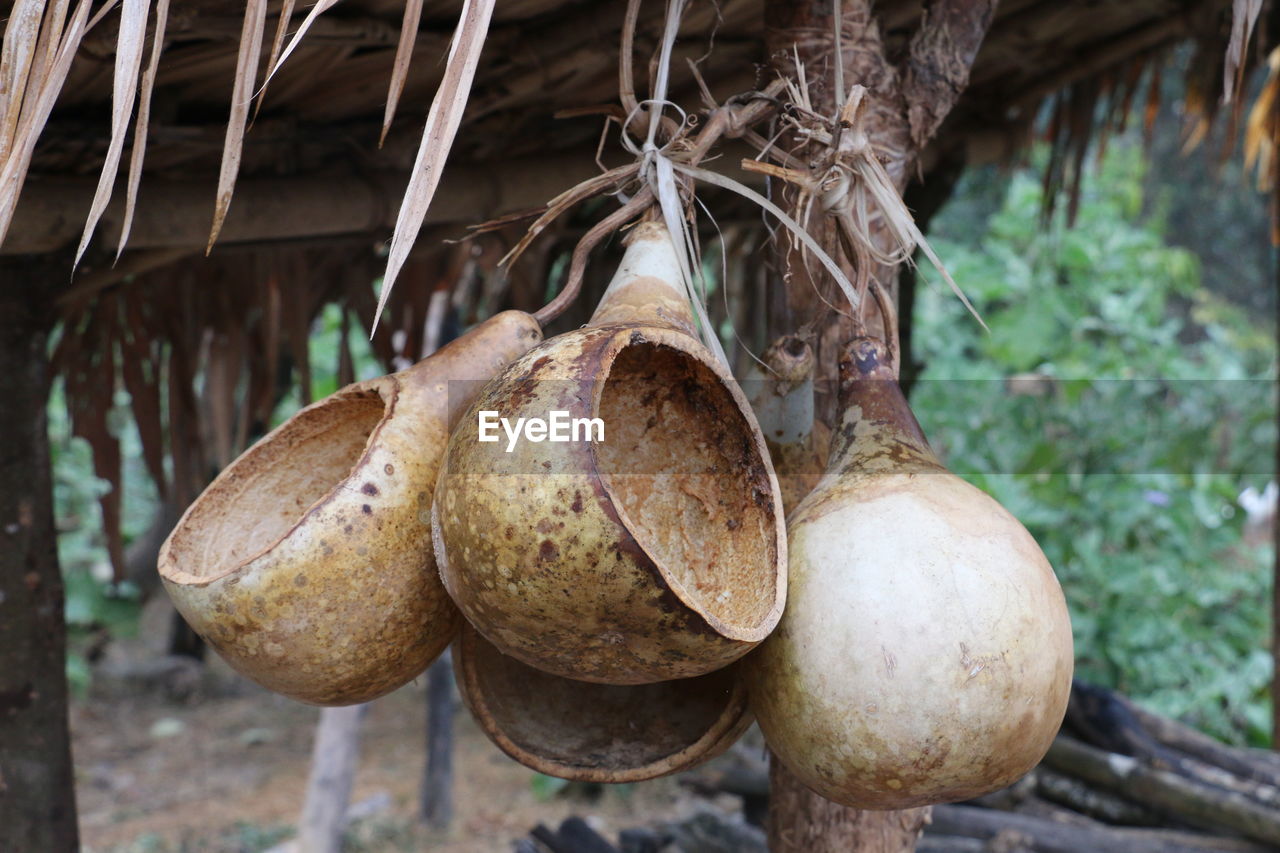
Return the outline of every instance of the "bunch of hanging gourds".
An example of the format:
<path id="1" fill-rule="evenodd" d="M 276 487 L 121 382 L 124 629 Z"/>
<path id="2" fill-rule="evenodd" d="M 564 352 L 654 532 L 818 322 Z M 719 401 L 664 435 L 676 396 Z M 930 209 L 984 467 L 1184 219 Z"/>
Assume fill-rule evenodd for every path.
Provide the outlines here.
<path id="1" fill-rule="evenodd" d="M 229 466 L 187 512 L 160 553 L 160 574 L 184 618 L 237 670 L 272 690 L 318 706 L 367 702 L 418 676 L 452 641 L 461 692 L 482 728 L 509 756 L 541 772 L 576 780 L 630 782 L 686 769 L 723 751 L 757 718 L 772 750 L 796 776 L 828 799 L 866 808 L 896 808 L 970 797 L 1009 784 L 1041 759 L 1064 715 L 1072 671 L 1071 635 L 1064 600 L 1051 568 L 1027 531 L 992 498 L 948 472 L 930 450 L 896 382 L 884 342 L 864 337 L 850 342 L 840 362 L 840 419 L 832 431 L 826 473 L 814 477 L 828 437 L 813 429 L 812 351 L 794 338 L 772 347 L 749 400 L 720 359 L 701 343 L 675 247 L 662 224 L 646 220 L 632 229 L 621 265 L 588 325 L 545 341 L 535 317 L 514 311 L 497 315 L 408 370 L 350 386 L 299 412 Z M 604 441 L 479 441 L 480 411 L 515 421 L 559 411 L 604 423 Z"/>

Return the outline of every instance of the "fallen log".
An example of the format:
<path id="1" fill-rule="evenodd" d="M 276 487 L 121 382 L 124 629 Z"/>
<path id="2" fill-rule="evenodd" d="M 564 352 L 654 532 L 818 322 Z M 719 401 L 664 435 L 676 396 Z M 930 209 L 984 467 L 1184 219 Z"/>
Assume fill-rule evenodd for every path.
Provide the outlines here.
<path id="1" fill-rule="evenodd" d="M 1170 830 L 1137 829 L 1094 825 L 1067 824 L 1017 813 L 995 811 L 974 806 L 944 805 L 935 807 L 932 824 L 926 829 L 925 838 L 935 835 L 967 837 L 973 839 L 992 839 L 1004 833 L 1016 833 L 1026 838 L 1026 848 L 1041 853 L 1178 853 L 1262 853 L 1274 849 L 1249 842 Z"/>
<path id="2" fill-rule="evenodd" d="M 1135 826 L 1161 826 L 1167 821 L 1154 811 L 1124 798 L 1089 786 L 1078 778 L 1041 766 L 1034 773 L 1036 793 L 1045 800 L 1064 806 L 1088 817 L 1105 823 Z"/>
<path id="3" fill-rule="evenodd" d="M 1141 803 L 1173 819 L 1209 829 L 1224 828 L 1253 839 L 1280 846 L 1280 810 L 1259 803 L 1242 793 L 1215 787 L 1170 771 L 1152 767 L 1135 758 L 1098 749 L 1066 736 L 1058 736 L 1045 759 L 1049 766 L 1130 800 Z"/>
<path id="4" fill-rule="evenodd" d="M 1235 776 L 1280 790 L 1280 758 L 1273 753 L 1257 754 L 1253 751 L 1230 747 L 1186 725 L 1144 709 L 1117 692 L 1077 680 L 1073 684 L 1066 725 L 1090 744 L 1111 751 L 1142 758 L 1158 766 L 1162 764 L 1194 776 L 1197 767 L 1187 765 L 1188 757 L 1204 765 L 1220 768 Z"/>

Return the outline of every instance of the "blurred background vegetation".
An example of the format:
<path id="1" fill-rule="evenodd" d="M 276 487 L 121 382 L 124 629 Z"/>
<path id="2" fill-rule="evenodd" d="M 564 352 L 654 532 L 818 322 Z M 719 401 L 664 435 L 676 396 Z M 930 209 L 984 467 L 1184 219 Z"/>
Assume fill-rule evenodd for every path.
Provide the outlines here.
<path id="1" fill-rule="evenodd" d="M 971 169 L 931 227 L 931 241 L 992 330 L 985 334 L 946 289 L 924 271 L 916 303 L 914 357 L 925 366 L 911 398 L 926 432 L 954 470 L 992 493 L 1029 526 L 1058 572 L 1073 611 L 1079 676 L 1115 688 L 1232 743 L 1269 743 L 1271 537 L 1254 535 L 1239 496 L 1248 487 L 1261 493 L 1274 475 L 1276 428 L 1275 273 L 1264 198 L 1253 191 L 1235 153 L 1219 164 L 1213 138 L 1197 154 L 1181 155 L 1177 115 L 1162 115 L 1149 147 L 1134 135 L 1114 139 L 1084 178 L 1078 220 L 1069 228 L 1061 212 L 1045 221 L 1038 155 L 1018 167 Z M 49 407 L 62 564 L 67 578 L 67 618 L 73 639 L 67 672 L 82 693 L 91 674 L 87 661 L 104 641 L 136 631 L 139 591 L 129 583 L 110 585 L 96 499 L 105 484 L 94 477 L 87 444 L 71 437 L 61 388 L 54 388 Z M 156 501 L 123 398 L 114 421 L 125 444 L 124 531 L 127 543 L 151 524 Z M 310 340 L 316 398 L 335 391 L 340 322 L 331 305 Z M 358 379 L 381 372 L 362 335 L 350 331 Z M 298 408 L 297 393 L 280 402 L 277 421 Z"/>

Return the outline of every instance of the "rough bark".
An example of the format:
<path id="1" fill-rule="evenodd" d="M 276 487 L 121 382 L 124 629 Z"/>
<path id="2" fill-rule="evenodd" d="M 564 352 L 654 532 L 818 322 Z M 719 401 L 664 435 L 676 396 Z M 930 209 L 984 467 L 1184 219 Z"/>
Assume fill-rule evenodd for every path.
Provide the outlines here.
<path id="1" fill-rule="evenodd" d="M 854 83 L 869 89 L 866 128 L 875 151 L 900 192 L 904 191 L 921 148 L 930 139 L 967 85 L 969 69 L 995 10 L 995 0 L 936 0 L 926 4 L 926 15 L 912 40 L 905 67 L 895 66 L 885 54 L 871 0 L 765 0 L 766 47 L 774 70 L 797 80 L 796 61 L 803 65 L 811 102 L 818 112 L 832 117 Z M 912 851 L 928 818 L 928 808 L 896 812 L 862 812 L 830 803 L 811 792 L 775 761 L 771 770 L 770 841 L 773 851 Z M 798 327 L 813 341 L 818 361 L 817 416 L 830 426 L 834 418 L 835 352 L 852 335 L 851 321 L 830 308 L 844 301 L 828 275 L 819 273 L 798 254 L 780 245 L 779 267 L 787 270 L 788 307 Z M 816 215 L 804 225 L 832 257 L 838 257 L 838 237 L 831 221 Z M 870 274 L 897 298 L 897 268 L 875 267 Z M 883 229 L 868 236 L 880 249 L 891 250 L 891 236 Z M 784 206 L 799 214 L 795 199 L 783 193 Z M 837 5 L 841 10 L 838 55 L 835 19 Z M 790 151 L 804 163 L 809 153 L 802 147 Z M 837 93 L 837 61 L 846 91 Z"/>
<path id="2" fill-rule="evenodd" d="M 61 852 L 79 849 L 68 723 L 64 591 L 57 557 L 45 408 L 48 388 L 47 336 L 51 319 L 48 280 L 67 281 L 68 270 L 48 261 L 20 258 L 0 261 L 0 445 L 0 850 Z"/>
<path id="3" fill-rule="evenodd" d="M 843 806 L 820 797 L 807 788 L 777 761 L 772 759 L 770 775 L 771 784 L 769 834 L 769 849 L 775 853 L 886 853 L 913 850 L 928 819 L 930 810 L 926 808 L 889 812 L 863 811 Z"/>

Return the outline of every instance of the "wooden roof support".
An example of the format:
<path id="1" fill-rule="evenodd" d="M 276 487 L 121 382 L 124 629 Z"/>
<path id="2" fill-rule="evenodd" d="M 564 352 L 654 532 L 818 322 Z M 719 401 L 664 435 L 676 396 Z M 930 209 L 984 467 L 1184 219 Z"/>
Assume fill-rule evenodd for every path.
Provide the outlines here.
<path id="1" fill-rule="evenodd" d="M 409 174 L 397 171 L 359 174 L 314 174 L 286 177 L 242 178 L 214 251 L 230 244 L 273 242 L 342 235 L 371 234 L 389 237 Z M 539 208 L 569 187 L 599 173 L 595 151 L 582 149 L 546 156 L 450 165 L 425 220 L 427 224 L 471 224 L 520 210 Z M 208 238 L 216 189 L 214 176 L 183 181 L 148 178 L 143 180 L 128 249 L 203 248 Z M 95 184 L 89 179 L 42 179 L 34 175 L 27 183 L 6 241 L 0 248 L 0 255 L 44 253 L 66 247 L 78 240 Z M 735 164 L 750 153 L 743 143 L 728 144 L 717 168 L 735 179 L 755 185 L 761 176 L 743 172 Z M 123 216 L 122 199 L 118 193 L 102 217 L 97 238 L 114 247 Z M 609 153 L 605 166 L 623 163 L 618 153 Z"/>
<path id="2" fill-rule="evenodd" d="M 409 175 L 402 172 L 381 172 L 364 175 L 309 175 L 292 177 L 248 178 L 241 180 L 217 246 L 246 242 L 264 242 L 368 232 L 389 235 Z M 599 171 L 590 152 L 575 153 L 529 161 L 514 160 L 489 164 L 451 166 L 427 217 L 427 223 L 479 222 L 499 213 L 540 206 L 568 186 Z M 144 179 L 129 244 L 132 249 L 202 247 L 208 239 L 217 181 L 211 177 L 188 181 Z M 94 188 L 92 180 L 41 180 L 33 177 L 26 187 L 6 242 L 0 249 L 2 254 L 29 254 L 53 251 L 76 241 Z M 107 209 L 99 229 L 100 238 L 111 244 L 119 233 L 123 210 L 118 197 Z"/>

